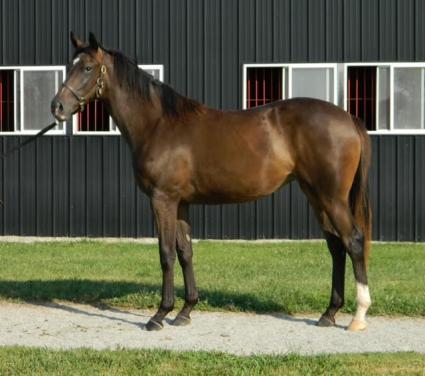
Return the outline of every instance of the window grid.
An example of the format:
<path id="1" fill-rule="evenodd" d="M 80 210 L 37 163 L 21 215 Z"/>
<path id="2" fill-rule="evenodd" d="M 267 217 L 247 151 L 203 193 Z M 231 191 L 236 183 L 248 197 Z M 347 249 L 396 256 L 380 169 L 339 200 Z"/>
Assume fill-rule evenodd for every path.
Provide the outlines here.
<path id="1" fill-rule="evenodd" d="M 292 98 L 292 68 L 301 67 L 336 67 L 334 70 L 334 98 L 333 103 L 337 104 L 345 110 L 350 111 L 348 98 L 349 92 L 347 83 L 348 81 L 348 69 L 351 67 L 376 67 L 376 73 L 373 82 L 367 90 L 375 92 L 372 98 L 368 97 L 367 93 L 363 96 L 372 100 L 375 104 L 374 110 L 366 110 L 370 122 L 374 123 L 376 130 L 369 131 L 376 134 L 425 134 L 425 92 L 425 62 L 368 62 L 366 63 L 355 63 L 321 64 L 314 63 L 310 64 L 262 64 L 252 63 L 243 65 L 243 86 L 242 105 L 244 109 L 248 108 L 248 87 L 247 82 L 249 68 L 263 68 L 278 67 L 282 69 L 282 99 L 285 99 L 285 93 L 287 93 L 287 98 Z M 421 116 L 424 120 L 421 125 L 422 128 L 399 129 L 394 123 L 395 116 L 394 111 L 394 68 L 423 68 L 423 73 L 420 78 L 423 83 L 421 88 L 423 95 L 421 99 L 423 106 Z M 388 81 L 386 89 L 388 92 L 388 104 L 383 107 L 378 104 L 382 101 L 380 90 L 380 75 L 384 73 Z M 380 121 L 380 116 L 384 122 L 388 117 L 388 122 L 383 127 Z M 382 69 L 389 72 L 388 74 L 383 71 Z M 287 87 L 284 81 L 288 82 Z M 337 83 L 337 75 L 339 79 Z"/>

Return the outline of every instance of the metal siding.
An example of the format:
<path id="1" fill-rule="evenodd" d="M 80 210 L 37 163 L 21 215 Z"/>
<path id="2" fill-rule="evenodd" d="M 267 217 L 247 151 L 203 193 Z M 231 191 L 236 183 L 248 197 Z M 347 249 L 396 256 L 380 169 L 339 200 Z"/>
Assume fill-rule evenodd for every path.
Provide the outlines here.
<path id="1" fill-rule="evenodd" d="M 19 29 L 19 24 L 20 14 L 18 13 L 19 7 L 19 1 L 3 0 L 3 13 L 2 11 L 3 18 L 1 24 L 2 30 L 3 32 L 2 45 L 3 65 L 17 65 L 20 63 L 19 58 L 20 45 L 19 40 L 20 36 Z"/>
<path id="2" fill-rule="evenodd" d="M 36 215 L 35 210 L 35 192 L 34 188 L 36 184 L 36 170 L 35 159 L 34 157 L 36 145 L 33 143 L 20 150 L 20 188 L 19 192 L 20 198 L 20 205 L 21 217 L 20 230 L 23 235 L 27 235 L 34 234 L 36 229 L 35 224 Z"/>
<path id="3" fill-rule="evenodd" d="M 380 139 L 379 156 L 379 160 L 380 164 L 379 169 L 379 179 L 381 184 L 380 187 L 385 189 L 380 189 L 378 198 L 379 204 L 378 214 L 380 221 L 379 240 L 397 240 L 397 194 L 396 190 L 397 182 L 397 142 L 397 136 L 387 136 Z"/>
<path id="4" fill-rule="evenodd" d="M 425 61 L 425 22 L 424 24 L 425 16 L 425 2 L 422 0 L 416 0 L 415 5 L 415 17 L 414 21 L 415 27 L 414 31 L 415 41 L 415 60 L 421 61 Z"/>
<path id="5" fill-rule="evenodd" d="M 397 30 L 396 26 L 397 18 L 397 0 L 379 0 L 378 18 L 379 32 L 379 59 L 383 61 L 394 61 L 397 57 L 397 43 L 395 43 L 397 35 Z"/>
<path id="6" fill-rule="evenodd" d="M 117 15 L 118 11 L 119 2 L 115 0 L 102 0 L 102 16 L 101 20 L 102 26 L 102 44 L 107 47 L 113 49 L 117 49 L 119 44 L 118 37 L 118 32 L 119 28 Z"/>
<path id="7" fill-rule="evenodd" d="M 216 108 L 241 107 L 242 63 L 262 62 L 349 61 L 373 60 L 388 61 L 425 59 L 425 30 L 422 20 L 425 13 L 425 6 L 422 0 L 266 0 L 203 0 L 150 0 L 118 2 L 114 0 L 44 0 L 36 2 L 0 0 L 2 53 L 0 59 L 3 65 L 26 64 L 66 64 L 72 52 L 68 33 L 71 29 L 80 37 L 87 38 L 88 31 L 94 31 L 105 46 L 122 50 L 142 63 L 164 64 L 165 81 L 170 82 L 179 91 Z M 47 136 L 4 160 L 1 169 L 2 183 L 1 232 L 5 234 L 92 236 L 154 236 L 155 232 L 149 201 L 136 187 L 128 147 L 119 137 Z M 425 201 L 423 193 L 425 184 L 425 136 L 372 136 L 373 154 L 370 182 L 371 201 L 374 213 L 373 238 L 381 240 L 425 240 Z M 195 237 L 243 237 L 307 238 L 321 236 L 314 214 L 298 185 L 293 183 L 258 203 L 226 206 L 192 206 L 190 212 Z M 7 150 L 19 141 L 21 137 L 5 136 L 1 145 Z"/>
<path id="8" fill-rule="evenodd" d="M 35 45 L 36 47 L 35 52 L 36 60 L 36 64 L 42 65 L 46 65 L 51 64 L 52 60 L 52 1 L 56 0 L 37 0 L 37 5 L 35 11 Z"/>
<path id="9" fill-rule="evenodd" d="M 425 169 L 425 137 L 415 137 L 415 145 L 414 166 L 415 167 L 414 174 L 415 179 L 414 184 L 414 195 L 413 199 L 414 203 L 414 220 L 415 238 L 410 240 L 412 240 L 424 242 L 425 240 Z"/>
<path id="10" fill-rule="evenodd" d="M 291 0 L 291 61 L 296 62 L 304 62 L 308 61 L 308 1 L 306 0 Z"/>
<path id="11" fill-rule="evenodd" d="M 2 197 L 3 204 L 1 208 L 3 212 L 4 228 L 4 235 L 21 234 L 20 198 L 20 153 L 14 153 L 4 160 L 4 171 L 3 176 L 4 180 L 3 193 L 3 199 Z M 4 150 L 9 150 L 20 142 L 20 137 L 5 137 L 3 140 Z"/>
<path id="12" fill-rule="evenodd" d="M 38 40 L 36 30 L 35 19 L 36 21 L 36 11 L 35 2 L 31 0 L 19 0 L 19 5 L 20 9 L 24 8 L 28 10 L 25 12 L 21 12 L 19 18 L 19 62 L 22 64 L 35 64 L 36 60 L 36 54 L 39 54 L 40 49 L 36 49 Z"/>
<path id="13" fill-rule="evenodd" d="M 120 194 L 119 198 L 120 216 L 120 236 L 129 237 L 135 237 L 137 232 L 136 225 L 136 216 L 135 209 L 136 205 L 135 186 L 131 155 L 128 145 L 124 143 L 120 143 L 119 158 L 120 163 L 119 170 L 119 180 L 120 184 L 119 189 Z"/>
<path id="14" fill-rule="evenodd" d="M 136 57 L 137 61 L 141 63 L 148 64 L 152 63 L 153 59 L 152 53 L 153 51 L 153 21 L 152 17 L 153 11 L 152 0 L 137 0 L 136 3 L 136 31 L 135 35 L 136 47 Z"/>
<path id="15" fill-rule="evenodd" d="M 84 40 L 86 39 L 86 31 L 85 27 L 86 23 L 85 18 L 86 20 L 85 1 L 83 0 L 69 0 L 68 7 L 68 18 L 69 30 L 74 32 L 76 36 Z M 69 59 L 71 58 L 74 50 L 70 44 L 69 53 Z"/>
<path id="16" fill-rule="evenodd" d="M 52 0 L 52 17 L 49 21 L 52 26 L 52 61 L 51 63 L 55 65 L 66 64 L 68 57 L 68 51 L 71 47 L 70 45 L 68 19 L 68 0 Z"/>
<path id="17" fill-rule="evenodd" d="M 155 0 L 153 3 L 153 63 L 158 64 L 164 64 L 164 78 L 166 82 L 169 82 L 170 56 L 169 57 L 170 49 L 169 39 L 170 33 L 170 19 L 169 0 Z"/>
<path id="18" fill-rule="evenodd" d="M 36 141 L 36 153 L 35 157 L 36 163 L 36 178 L 35 193 L 36 215 L 36 230 L 35 235 L 40 236 L 50 236 L 53 232 L 53 226 L 52 185 L 53 187 L 52 174 L 53 163 L 52 152 L 52 144 L 51 139 L 42 137 Z"/>
<path id="19" fill-rule="evenodd" d="M 268 62 L 272 61 L 273 55 L 273 50 L 272 52 L 274 35 L 273 32 L 273 25 L 272 8 L 273 4 L 272 0 L 256 0 L 256 9 L 255 13 L 256 17 L 255 34 L 256 58 L 256 62 Z M 232 20 L 227 20 L 230 22 Z"/>
<path id="20" fill-rule="evenodd" d="M 291 0 L 274 0 L 273 3 L 272 17 L 273 31 L 273 62 L 290 61 L 291 49 L 291 35 L 290 30 L 291 26 L 290 7 Z M 246 37 L 246 42 L 249 48 L 249 39 Z M 245 7 L 240 5 L 241 8 Z"/>
<path id="21" fill-rule="evenodd" d="M 121 139 L 117 137 L 104 136 L 102 139 L 102 183 L 101 185 L 103 201 L 103 236 L 110 237 L 119 237 L 119 203 L 118 199 L 120 182 L 118 178 L 119 176 L 119 151 Z"/>
<path id="22" fill-rule="evenodd" d="M 136 39 L 135 34 L 136 26 L 136 22 L 135 18 L 137 14 L 136 11 L 135 0 L 128 0 L 119 2 L 118 11 L 119 38 L 119 44 L 118 48 L 125 54 L 133 59 L 135 58 L 136 54 L 135 47 L 136 49 Z"/>
<path id="23" fill-rule="evenodd" d="M 344 48 L 343 47 L 343 26 L 344 22 L 343 13 L 343 2 L 339 0 L 326 0 L 325 7 L 325 17 L 326 39 L 326 61 L 342 61 Z"/>
<path id="24" fill-rule="evenodd" d="M 321 62 L 325 61 L 326 52 L 325 33 L 325 24 L 326 26 L 325 18 L 326 16 L 324 11 L 325 7 L 325 0 L 309 0 L 308 3 L 308 61 L 315 62 Z"/>
<path id="25" fill-rule="evenodd" d="M 99 16 L 102 14 L 102 0 L 90 0 L 85 3 L 86 14 L 85 25 L 86 33 L 93 32 L 100 42 L 103 40 L 102 29 L 102 17 Z M 87 35 L 81 35 L 80 38 L 87 38 Z"/>
<path id="26" fill-rule="evenodd" d="M 411 61 L 415 59 L 414 46 L 415 41 L 414 32 L 414 20 L 415 0 L 398 0 L 397 5 L 397 60 L 406 61 Z"/>
<path id="27" fill-rule="evenodd" d="M 52 174 L 53 190 L 52 194 L 53 204 L 53 232 L 52 236 L 69 236 L 69 173 L 69 137 L 52 137 L 52 153 L 53 159 Z"/>
<path id="28" fill-rule="evenodd" d="M 357 0 L 345 0 L 344 3 L 344 20 L 343 24 L 344 28 L 343 30 L 344 40 L 343 49 L 344 47 L 344 61 L 361 61 L 361 1 Z"/>
<path id="29" fill-rule="evenodd" d="M 372 234 L 375 239 L 380 239 L 380 224 L 379 226 L 380 216 L 376 214 L 379 212 L 379 201 L 378 199 L 379 195 L 379 191 L 381 187 L 380 182 L 379 170 L 380 166 L 379 152 L 379 148 L 381 137 L 371 137 L 371 146 L 372 150 L 371 157 L 371 162 L 369 180 L 369 194 L 371 206 L 372 214 Z"/>
<path id="30" fill-rule="evenodd" d="M 379 0 L 361 0 L 361 29 L 362 61 L 377 61 L 379 58 L 379 36 L 378 29 L 379 25 L 378 18 Z"/>
<path id="31" fill-rule="evenodd" d="M 86 205 L 87 201 L 86 194 L 86 187 L 87 183 L 86 176 L 86 137 L 80 136 L 82 137 L 70 137 L 70 146 L 69 167 L 71 179 L 70 180 L 69 192 L 70 196 L 69 200 L 70 220 L 70 236 L 87 236 L 86 215 Z"/>
<path id="32" fill-rule="evenodd" d="M 405 241 L 414 239 L 414 208 L 415 204 L 413 199 L 414 197 L 414 179 L 414 157 L 415 151 L 414 136 L 399 136 L 397 139 L 397 184 L 396 188 L 397 196 L 397 241 Z"/>

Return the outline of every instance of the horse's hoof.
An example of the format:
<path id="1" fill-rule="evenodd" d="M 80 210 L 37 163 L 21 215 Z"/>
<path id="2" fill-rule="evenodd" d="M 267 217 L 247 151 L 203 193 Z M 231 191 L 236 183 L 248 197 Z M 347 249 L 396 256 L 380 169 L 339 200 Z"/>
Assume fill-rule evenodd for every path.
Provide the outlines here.
<path id="1" fill-rule="evenodd" d="M 362 331 L 366 329 L 367 325 L 366 321 L 359 320 L 353 319 L 346 330 L 355 332 L 359 331 Z"/>
<path id="2" fill-rule="evenodd" d="M 177 316 L 173 322 L 172 321 L 172 325 L 177 326 L 186 326 L 190 324 L 191 322 L 191 321 L 190 317 L 181 316 Z"/>
<path id="3" fill-rule="evenodd" d="M 330 327 L 335 325 L 335 321 L 334 319 L 324 315 L 323 314 L 317 323 L 317 326 L 320 327 Z"/>
<path id="4" fill-rule="evenodd" d="M 163 324 L 158 322 L 151 319 L 146 325 L 146 330 L 149 331 L 158 331 L 162 329 L 163 328 Z"/>

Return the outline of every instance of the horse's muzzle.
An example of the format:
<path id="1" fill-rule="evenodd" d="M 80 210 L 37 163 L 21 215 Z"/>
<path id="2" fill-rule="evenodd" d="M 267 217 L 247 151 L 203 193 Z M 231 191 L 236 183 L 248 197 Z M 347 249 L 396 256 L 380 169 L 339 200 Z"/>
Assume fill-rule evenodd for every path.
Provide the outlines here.
<path id="1" fill-rule="evenodd" d="M 61 101 L 55 98 L 54 98 L 51 103 L 51 111 L 53 115 L 56 119 L 60 121 L 64 121 L 67 120 L 67 117 L 65 113 L 64 112 L 64 107 Z"/>

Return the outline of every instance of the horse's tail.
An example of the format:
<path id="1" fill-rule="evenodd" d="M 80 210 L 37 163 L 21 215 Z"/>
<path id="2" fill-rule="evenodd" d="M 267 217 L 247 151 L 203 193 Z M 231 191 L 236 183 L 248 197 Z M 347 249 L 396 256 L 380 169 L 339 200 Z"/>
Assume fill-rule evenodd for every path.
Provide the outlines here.
<path id="1" fill-rule="evenodd" d="M 352 118 L 360 135 L 362 147 L 360 161 L 355 176 L 350 192 L 350 205 L 356 224 L 364 234 L 364 252 L 365 262 L 367 266 L 370 247 L 372 217 L 368 192 L 368 174 L 371 156 L 371 148 L 370 139 L 366 129 L 362 121 L 354 116 Z"/>

